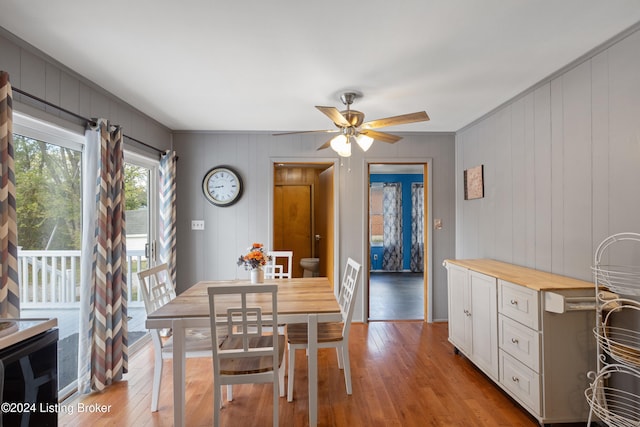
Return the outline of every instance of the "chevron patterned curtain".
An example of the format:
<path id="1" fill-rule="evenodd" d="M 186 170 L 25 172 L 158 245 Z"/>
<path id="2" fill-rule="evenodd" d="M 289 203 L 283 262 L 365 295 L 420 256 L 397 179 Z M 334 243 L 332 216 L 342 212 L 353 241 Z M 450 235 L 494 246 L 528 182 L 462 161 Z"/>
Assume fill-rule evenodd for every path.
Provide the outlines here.
<path id="1" fill-rule="evenodd" d="M 0 317 L 4 318 L 8 317 L 15 318 L 19 317 L 19 291 L 17 261 L 17 222 L 16 211 L 13 134 L 12 117 L 12 91 L 8 73 L 0 70 Z"/>
<path id="2" fill-rule="evenodd" d="M 99 144 L 97 156 L 98 160 L 95 193 L 95 213 L 84 218 L 93 219 L 94 229 L 92 243 L 83 256 L 92 256 L 92 265 L 88 275 L 86 296 L 81 314 L 82 324 L 86 324 L 85 335 L 80 337 L 79 388 L 80 392 L 100 391 L 115 381 L 122 379 L 122 375 L 128 371 L 127 302 L 124 179 L 123 140 L 120 127 L 112 126 L 105 119 L 98 119 L 96 127 L 87 130 L 87 144 Z"/>
<path id="3" fill-rule="evenodd" d="M 160 230 L 159 236 L 160 246 L 159 256 L 161 263 L 167 263 L 173 282 L 176 283 L 176 180 L 177 157 L 175 151 L 168 151 L 161 157 L 160 164 L 159 190 Z"/>

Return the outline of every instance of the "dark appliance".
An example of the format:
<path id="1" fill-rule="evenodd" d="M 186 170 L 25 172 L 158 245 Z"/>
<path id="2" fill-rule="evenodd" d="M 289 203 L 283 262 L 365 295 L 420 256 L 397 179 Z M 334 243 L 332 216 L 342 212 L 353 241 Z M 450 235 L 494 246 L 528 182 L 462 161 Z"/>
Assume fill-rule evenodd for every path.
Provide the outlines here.
<path id="1" fill-rule="evenodd" d="M 45 427 L 58 425 L 57 415 L 58 400 L 57 355 L 58 329 L 50 329 L 0 350 L 0 427 L 23 427 L 32 426 Z"/>

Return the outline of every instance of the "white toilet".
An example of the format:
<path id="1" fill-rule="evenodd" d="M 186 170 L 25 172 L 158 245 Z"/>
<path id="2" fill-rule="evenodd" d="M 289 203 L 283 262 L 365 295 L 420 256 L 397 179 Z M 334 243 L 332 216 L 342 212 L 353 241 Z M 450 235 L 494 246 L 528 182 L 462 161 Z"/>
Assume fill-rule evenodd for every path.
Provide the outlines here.
<path id="1" fill-rule="evenodd" d="M 303 277 L 317 277 L 319 272 L 319 258 L 302 258 L 300 261 L 300 265 L 304 270 Z"/>

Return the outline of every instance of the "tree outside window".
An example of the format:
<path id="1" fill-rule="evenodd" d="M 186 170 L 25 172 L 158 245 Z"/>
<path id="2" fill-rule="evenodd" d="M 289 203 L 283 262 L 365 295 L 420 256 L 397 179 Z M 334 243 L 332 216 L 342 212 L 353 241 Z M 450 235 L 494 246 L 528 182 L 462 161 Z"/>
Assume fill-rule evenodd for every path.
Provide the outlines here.
<path id="1" fill-rule="evenodd" d="M 82 163 L 82 152 L 41 141 L 20 135 L 14 134 L 16 185 L 16 202 L 18 225 L 18 243 L 24 250 L 80 250 L 82 227 L 81 221 Z"/>

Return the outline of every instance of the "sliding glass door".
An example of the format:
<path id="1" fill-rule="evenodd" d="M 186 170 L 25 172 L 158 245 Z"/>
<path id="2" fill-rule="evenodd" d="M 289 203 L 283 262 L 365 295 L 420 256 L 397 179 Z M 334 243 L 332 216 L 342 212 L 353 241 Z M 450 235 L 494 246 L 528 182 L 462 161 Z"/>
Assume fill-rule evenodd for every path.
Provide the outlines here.
<path id="1" fill-rule="evenodd" d="M 125 186 L 127 257 L 128 265 L 127 272 L 128 296 L 128 323 L 129 347 L 147 332 L 144 324 L 146 316 L 137 273 L 154 265 L 156 260 L 157 236 L 157 192 L 158 160 L 125 151 Z"/>
<path id="2" fill-rule="evenodd" d="M 58 382 L 61 398 L 76 386 L 77 375 L 79 310 L 80 304 L 80 263 L 82 232 L 82 194 L 84 135 L 78 132 L 72 132 L 14 113 L 14 135 L 16 190 L 16 205 L 18 232 L 18 268 L 20 288 L 20 318 L 57 318 L 59 334 L 58 355 Z"/>
<path id="3" fill-rule="evenodd" d="M 58 349 L 58 373 L 59 397 L 63 398 L 76 390 L 78 366 L 78 341 L 80 298 L 80 264 L 82 233 L 82 185 L 84 177 L 83 155 L 85 138 L 82 129 L 71 131 L 14 112 L 14 135 L 18 240 L 18 268 L 20 288 L 20 318 L 58 318 L 59 340 Z M 158 159 L 125 151 L 125 178 L 128 308 L 128 334 L 130 351 L 135 351 L 135 342 L 146 333 L 144 323 L 146 316 L 136 273 L 154 264 L 157 233 L 157 195 Z"/>

